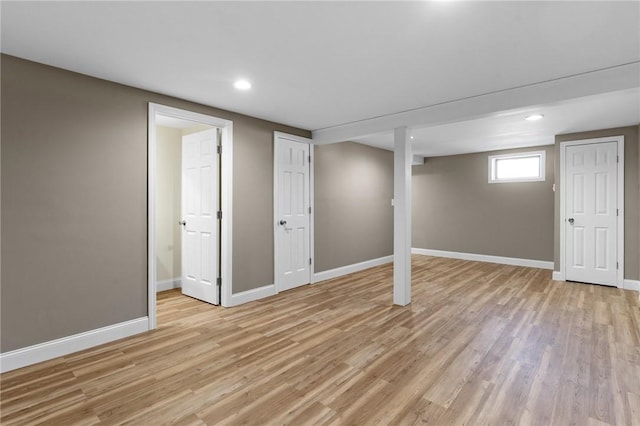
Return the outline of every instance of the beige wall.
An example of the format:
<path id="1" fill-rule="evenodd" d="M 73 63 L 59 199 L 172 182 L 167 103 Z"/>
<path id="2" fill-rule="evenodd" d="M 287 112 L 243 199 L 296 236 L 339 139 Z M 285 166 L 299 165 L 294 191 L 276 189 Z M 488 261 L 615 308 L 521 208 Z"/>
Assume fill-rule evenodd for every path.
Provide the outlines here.
<path id="1" fill-rule="evenodd" d="M 427 158 L 424 165 L 413 167 L 412 246 L 418 248 L 549 261 L 553 260 L 553 213 L 554 151 L 553 146 Z M 546 180 L 542 182 L 532 182 L 488 184 L 488 155 L 531 151 L 546 150 Z"/>
<path id="2" fill-rule="evenodd" d="M 198 132 L 207 130 L 212 128 L 213 127 L 205 124 L 196 124 L 196 125 L 182 129 L 182 136 L 184 136 Z"/>
<path id="3" fill-rule="evenodd" d="M 156 127 L 157 153 L 156 196 L 156 259 L 157 263 L 156 278 L 158 282 L 180 278 L 181 272 L 181 230 L 178 222 L 181 218 L 181 142 L 183 131 L 180 129 L 158 126 Z"/>
<path id="4" fill-rule="evenodd" d="M 272 131 L 280 131 L 310 138 L 309 132 L 38 64 L 2 54 L 1 72 L 2 152 L 1 160 L 2 248 L 1 352 L 8 351 L 145 316 L 147 309 L 147 120 L 148 101 L 233 120 L 234 129 L 233 244 L 233 291 L 237 292 L 273 283 L 273 160 Z"/>
<path id="5" fill-rule="evenodd" d="M 390 202 L 393 197 L 393 153 L 351 142 L 337 144 L 316 146 L 314 151 L 315 159 L 314 171 L 315 217 L 315 273 L 393 254 L 393 209 Z"/>
<path id="6" fill-rule="evenodd" d="M 557 158 L 560 159 L 560 143 L 566 141 L 599 138 L 611 136 L 624 136 L 625 175 L 624 179 L 625 193 L 625 215 L 624 219 L 625 237 L 624 245 L 625 249 L 624 267 L 625 265 L 624 278 L 635 280 L 640 279 L 639 261 L 640 257 L 640 208 L 639 155 L 639 136 L 640 126 L 626 127 L 560 135 L 555 137 Z M 557 185 L 555 204 L 554 253 L 555 270 L 559 270 L 560 262 L 560 234 L 559 230 L 560 216 L 560 165 L 556 164 L 555 170 Z"/>

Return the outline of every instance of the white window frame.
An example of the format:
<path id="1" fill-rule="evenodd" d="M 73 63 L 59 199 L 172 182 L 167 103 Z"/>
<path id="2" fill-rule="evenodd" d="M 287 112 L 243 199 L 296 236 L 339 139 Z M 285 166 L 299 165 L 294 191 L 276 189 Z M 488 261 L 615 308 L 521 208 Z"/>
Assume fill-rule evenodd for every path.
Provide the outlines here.
<path id="1" fill-rule="evenodd" d="M 539 151 L 535 151 L 509 154 L 493 155 L 488 157 L 488 183 L 501 183 L 524 182 L 529 182 L 544 181 L 546 180 L 545 171 L 546 171 L 545 162 L 546 151 L 543 150 Z M 506 179 L 502 179 L 494 178 L 494 168 L 498 160 L 525 158 L 529 157 L 539 157 L 539 177 L 530 177 Z"/>

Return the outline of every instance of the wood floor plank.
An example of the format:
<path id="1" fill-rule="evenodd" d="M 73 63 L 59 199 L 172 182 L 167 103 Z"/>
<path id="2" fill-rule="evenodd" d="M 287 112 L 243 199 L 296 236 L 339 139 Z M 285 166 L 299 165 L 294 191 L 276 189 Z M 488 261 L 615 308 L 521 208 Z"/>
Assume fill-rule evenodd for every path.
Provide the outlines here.
<path id="1" fill-rule="evenodd" d="M 5 425 L 142 425 L 171 424 L 180 425 L 245 424 L 256 425 L 429 424 L 433 425 L 486 424 L 559 425 L 640 425 L 640 300 L 636 292 L 599 286 L 553 281 L 549 270 L 413 255 L 412 304 L 406 307 L 392 306 L 392 268 L 390 264 L 278 294 L 270 298 L 227 309 L 208 305 L 171 290 L 158 294 L 157 330 L 0 375 L 0 424 Z"/>

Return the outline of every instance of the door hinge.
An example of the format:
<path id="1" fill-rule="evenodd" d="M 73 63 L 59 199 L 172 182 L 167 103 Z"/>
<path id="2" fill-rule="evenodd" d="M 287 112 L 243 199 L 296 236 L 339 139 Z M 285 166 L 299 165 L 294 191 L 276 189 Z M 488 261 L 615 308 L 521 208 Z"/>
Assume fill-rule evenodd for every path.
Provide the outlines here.
<path id="1" fill-rule="evenodd" d="M 222 219 L 222 211 L 218 211 L 217 214 L 217 219 Z"/>
<path id="2" fill-rule="evenodd" d="M 616 162 L 619 163 L 619 157 L 617 154 L 616 158 Z"/>
<path id="3" fill-rule="evenodd" d="M 311 206 L 309 206 L 308 209 L 308 213 L 311 214 L 312 210 Z"/>
<path id="4" fill-rule="evenodd" d="M 616 216 L 619 216 L 619 209 L 616 209 Z"/>
<path id="5" fill-rule="evenodd" d="M 309 259 L 309 265 L 313 264 L 312 263 L 312 259 L 310 257 Z"/>
<path id="6" fill-rule="evenodd" d="M 217 277 L 217 278 L 216 282 L 217 286 L 221 286 L 222 280 L 221 282 L 221 277 Z"/>
<path id="7" fill-rule="evenodd" d="M 619 269 L 619 262 L 616 262 L 616 269 Z"/>
<path id="8" fill-rule="evenodd" d="M 217 154 L 221 154 L 222 148 L 221 144 L 220 146 L 219 144 L 217 147 Z"/>
<path id="9" fill-rule="evenodd" d="M 311 163 L 311 155 L 309 155 L 308 158 L 308 162 Z"/>

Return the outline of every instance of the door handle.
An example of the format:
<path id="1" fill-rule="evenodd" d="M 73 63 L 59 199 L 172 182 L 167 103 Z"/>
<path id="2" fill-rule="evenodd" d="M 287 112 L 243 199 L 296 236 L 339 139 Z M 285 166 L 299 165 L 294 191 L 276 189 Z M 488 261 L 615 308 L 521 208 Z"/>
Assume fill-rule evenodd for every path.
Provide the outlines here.
<path id="1" fill-rule="evenodd" d="M 184 227 L 186 226 L 186 221 L 184 220 L 180 221 L 178 221 L 178 224 Z"/>
<path id="2" fill-rule="evenodd" d="M 281 225 L 286 225 L 287 221 L 286 223 L 286 220 L 280 220 L 279 223 Z"/>
<path id="3" fill-rule="evenodd" d="M 574 223 L 574 218 L 570 218 L 569 217 L 568 222 L 573 225 Z"/>

